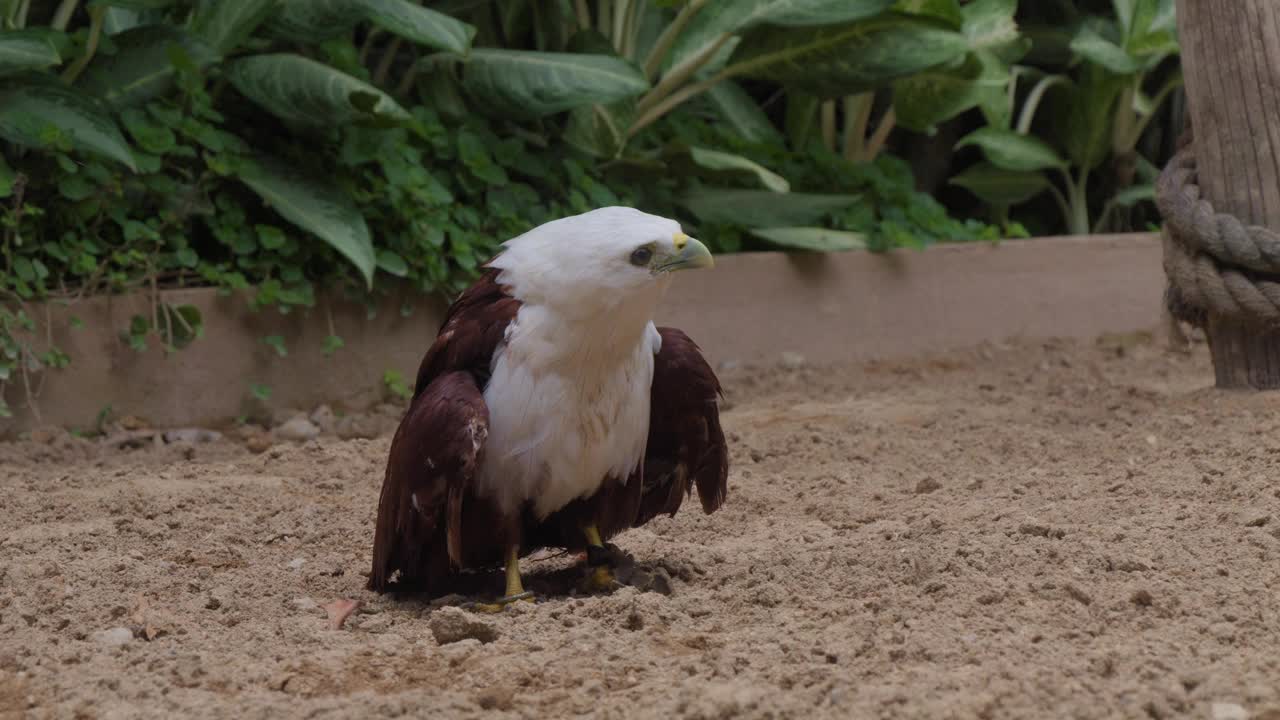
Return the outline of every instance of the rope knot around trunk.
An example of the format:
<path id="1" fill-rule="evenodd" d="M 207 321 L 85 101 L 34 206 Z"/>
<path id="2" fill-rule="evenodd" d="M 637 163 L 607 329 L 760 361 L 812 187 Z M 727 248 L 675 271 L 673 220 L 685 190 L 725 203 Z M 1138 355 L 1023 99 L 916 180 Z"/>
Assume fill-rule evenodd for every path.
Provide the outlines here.
<path id="1" fill-rule="evenodd" d="M 1217 212 L 1203 196 L 1199 185 L 1194 150 L 1190 142 L 1185 142 L 1159 175 L 1156 186 L 1156 204 L 1164 221 L 1163 242 L 1163 263 L 1168 283 L 1165 300 L 1172 314 L 1179 319 L 1203 327 L 1208 316 L 1250 320 L 1280 327 L 1280 233 L 1258 226 L 1247 226 L 1233 215 Z"/>

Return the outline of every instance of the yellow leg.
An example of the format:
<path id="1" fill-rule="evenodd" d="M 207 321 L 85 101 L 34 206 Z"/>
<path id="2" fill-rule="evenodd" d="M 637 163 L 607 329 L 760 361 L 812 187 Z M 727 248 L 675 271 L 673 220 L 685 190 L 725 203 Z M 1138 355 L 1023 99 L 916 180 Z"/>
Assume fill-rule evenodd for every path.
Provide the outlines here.
<path id="1" fill-rule="evenodd" d="M 506 595 L 493 603 L 474 605 L 476 611 L 492 613 L 500 612 L 508 605 L 514 602 L 522 600 L 533 601 L 534 597 L 532 592 L 526 592 L 523 588 L 519 567 L 519 549 L 517 545 L 513 545 L 508 548 L 505 566 L 506 576 Z"/>
<path id="2" fill-rule="evenodd" d="M 508 549 L 506 564 L 506 597 L 512 597 L 524 594 L 521 577 L 519 569 L 518 552 L 518 546 L 513 546 Z"/>
<path id="3" fill-rule="evenodd" d="M 607 591 L 615 588 L 617 584 L 609 564 L 606 562 L 602 564 L 590 566 L 588 575 L 583 584 L 583 589 L 589 592 Z M 588 545 L 594 548 L 598 548 L 602 553 L 606 550 L 598 529 L 594 524 L 583 526 L 582 530 L 587 540 Z M 589 551 L 588 556 L 590 561 L 591 554 Z"/>

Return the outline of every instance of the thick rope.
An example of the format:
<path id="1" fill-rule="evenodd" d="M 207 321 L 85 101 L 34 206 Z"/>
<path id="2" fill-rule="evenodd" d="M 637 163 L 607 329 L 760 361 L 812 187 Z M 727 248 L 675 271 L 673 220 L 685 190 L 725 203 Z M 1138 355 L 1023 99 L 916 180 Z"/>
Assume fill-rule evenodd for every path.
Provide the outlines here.
<path id="1" fill-rule="evenodd" d="M 1280 325 L 1280 234 L 1262 227 L 1247 226 L 1234 216 L 1217 212 L 1203 196 L 1197 181 L 1197 169 L 1189 135 L 1181 140 L 1179 150 L 1161 172 L 1156 185 L 1156 202 L 1165 224 L 1163 236 L 1164 267 L 1167 278 L 1166 302 L 1173 316 L 1202 327 L 1207 316 L 1251 319 Z"/>

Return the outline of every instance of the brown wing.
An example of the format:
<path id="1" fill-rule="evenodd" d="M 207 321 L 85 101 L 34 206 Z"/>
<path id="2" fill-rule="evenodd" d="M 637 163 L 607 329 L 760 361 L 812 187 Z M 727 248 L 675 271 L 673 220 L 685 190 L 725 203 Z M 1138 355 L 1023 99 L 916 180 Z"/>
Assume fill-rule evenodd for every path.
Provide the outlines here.
<path id="1" fill-rule="evenodd" d="M 463 547 L 464 537 L 469 545 L 483 541 L 484 533 L 464 532 L 462 498 L 472 482 L 488 430 L 488 412 L 482 396 L 490 374 L 492 356 L 520 305 L 496 283 L 496 271 L 489 270 L 451 305 L 435 341 L 422 360 L 410 405 L 393 438 L 378 506 L 369 589 L 382 592 L 401 586 L 435 585 L 468 556 L 488 548 Z M 468 514 L 470 524 L 485 524 L 474 508 Z"/>
<path id="2" fill-rule="evenodd" d="M 437 378 L 415 396 L 392 441 L 379 502 L 369 589 L 384 592 L 393 584 L 409 587 L 425 584 L 430 585 L 461 563 L 462 495 L 473 479 L 488 430 L 488 413 L 480 391 L 470 373 L 457 370 Z"/>
<path id="3" fill-rule="evenodd" d="M 498 270 L 488 269 L 476 282 L 459 296 L 448 309 L 437 337 L 420 364 L 415 385 L 415 395 L 422 392 L 438 376 L 456 370 L 466 370 L 472 374 L 481 390 L 487 385 L 492 357 L 496 348 L 502 341 L 509 324 L 515 317 L 521 303 L 509 294 L 507 289 L 497 283 Z"/>
<path id="4" fill-rule="evenodd" d="M 651 412 L 648 439 L 643 468 L 644 480 L 640 508 L 632 526 L 638 527 L 659 514 L 674 515 L 695 485 L 705 514 L 710 514 L 721 506 L 727 494 L 728 452 L 719 418 L 718 399 L 722 394 L 718 379 L 694 342 L 679 329 L 659 327 L 663 344 L 656 358 L 651 395 Z"/>

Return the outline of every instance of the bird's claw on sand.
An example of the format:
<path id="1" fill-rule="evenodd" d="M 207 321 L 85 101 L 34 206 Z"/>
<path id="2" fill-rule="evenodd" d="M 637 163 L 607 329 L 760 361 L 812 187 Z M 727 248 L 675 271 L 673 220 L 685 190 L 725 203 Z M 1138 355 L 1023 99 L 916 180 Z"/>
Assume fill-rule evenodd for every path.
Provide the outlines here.
<path id="1" fill-rule="evenodd" d="M 478 603 L 468 607 L 475 612 L 490 613 L 500 613 L 508 606 L 518 601 L 535 602 L 535 594 L 531 591 L 526 591 L 518 594 L 506 596 L 499 598 L 492 603 Z"/>
<path id="2" fill-rule="evenodd" d="M 621 583 L 617 582 L 611 567 L 607 565 L 598 565 L 590 568 L 586 577 L 580 585 L 580 589 L 587 593 L 609 592 L 621 587 Z"/>

